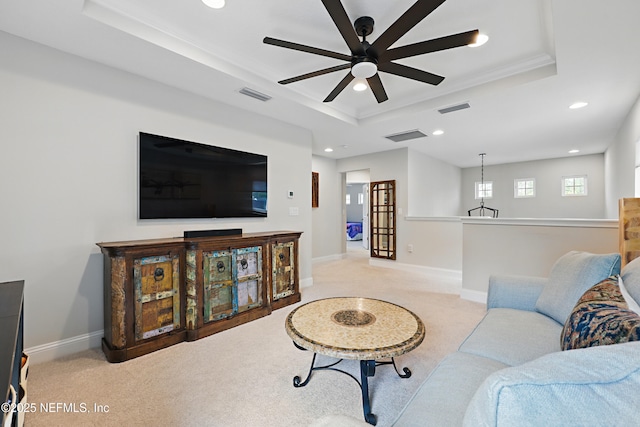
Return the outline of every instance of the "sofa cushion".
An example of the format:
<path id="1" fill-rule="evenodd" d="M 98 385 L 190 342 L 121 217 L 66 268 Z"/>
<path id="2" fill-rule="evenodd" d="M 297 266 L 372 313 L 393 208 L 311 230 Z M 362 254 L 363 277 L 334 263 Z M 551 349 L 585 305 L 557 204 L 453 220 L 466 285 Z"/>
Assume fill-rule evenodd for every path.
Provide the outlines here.
<path id="1" fill-rule="evenodd" d="M 419 388 L 397 418 L 392 425 L 396 427 L 419 426 L 436 426 L 441 427 L 461 425 L 465 411 L 478 386 L 491 374 L 508 366 L 496 361 L 467 353 L 456 352 L 449 355 L 441 361 Z"/>
<path id="2" fill-rule="evenodd" d="M 535 311 L 535 305 L 542 291 L 548 282 L 548 278 L 535 277 L 529 276 L 501 275 L 491 275 L 489 278 L 489 284 L 487 298 L 487 309 L 496 308 L 510 308 L 531 311 Z"/>
<path id="3" fill-rule="evenodd" d="M 481 321 L 461 345 L 459 350 L 468 353 L 490 358 L 511 366 L 524 363 L 551 352 L 560 351 L 559 337 L 562 331 L 562 325 L 550 318 L 537 312 L 527 311 L 505 308 L 496 308 L 489 310 Z"/>
<path id="4" fill-rule="evenodd" d="M 630 310 L 618 286 L 618 276 L 608 278 L 587 290 L 577 303 L 564 326 L 562 333 L 561 344 L 562 350 L 567 350 L 634 341 L 640 341 L 640 315 Z"/>
<path id="5" fill-rule="evenodd" d="M 640 385 L 640 341 L 616 345 L 602 346 L 550 354 L 523 365 L 505 369 L 490 375 L 478 389 L 470 403 L 464 418 L 464 426 L 591 426 L 595 425 L 620 426 L 638 425 L 638 413 L 637 398 Z"/>
<path id="6" fill-rule="evenodd" d="M 587 289 L 610 276 L 620 274 L 620 254 L 593 254 L 585 252 L 572 251 L 559 258 L 551 269 L 548 285 L 544 288 L 536 304 L 536 310 L 554 319 L 561 324 L 565 323 L 574 306 Z"/>
<path id="7" fill-rule="evenodd" d="M 618 276 L 618 285 L 623 296 L 625 300 L 629 307 L 629 309 L 640 315 L 640 306 L 633 298 L 628 291 L 624 282 L 621 276 Z"/>
<path id="8" fill-rule="evenodd" d="M 624 283 L 627 290 L 633 299 L 640 305 L 640 257 L 639 257 L 626 264 L 621 273 L 621 277 Z"/>

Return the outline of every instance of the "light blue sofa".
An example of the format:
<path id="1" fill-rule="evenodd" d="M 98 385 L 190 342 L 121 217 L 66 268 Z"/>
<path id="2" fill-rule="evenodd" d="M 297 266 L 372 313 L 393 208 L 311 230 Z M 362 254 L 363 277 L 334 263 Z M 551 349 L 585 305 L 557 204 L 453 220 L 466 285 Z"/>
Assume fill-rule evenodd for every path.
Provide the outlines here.
<path id="1" fill-rule="evenodd" d="M 558 259 L 548 278 L 494 276 L 490 278 L 486 315 L 455 353 L 449 355 L 438 365 L 408 403 L 394 423 L 395 427 L 418 426 L 624 426 L 640 425 L 640 341 L 561 351 L 561 338 L 565 321 L 584 292 L 602 280 L 619 273 L 619 258 L 617 254 L 601 255 L 572 252 Z M 640 301 L 640 258 L 623 268 L 622 279 L 628 293 L 636 302 Z"/>
<path id="2" fill-rule="evenodd" d="M 608 277 L 620 274 L 620 258 L 617 254 L 597 255 L 573 251 L 560 258 L 552 268 L 549 278 L 494 276 L 490 278 L 486 315 L 455 353 L 443 359 L 412 397 L 393 423 L 394 427 L 419 426 L 519 426 L 640 426 L 640 341 L 561 351 L 564 324 L 585 291 Z M 640 302 L 640 257 L 624 267 L 621 275 L 627 299 Z M 626 310 L 637 321 L 634 331 L 636 338 L 640 335 L 640 316 Z M 365 425 L 362 421 L 341 421 L 338 425 L 348 426 Z"/>

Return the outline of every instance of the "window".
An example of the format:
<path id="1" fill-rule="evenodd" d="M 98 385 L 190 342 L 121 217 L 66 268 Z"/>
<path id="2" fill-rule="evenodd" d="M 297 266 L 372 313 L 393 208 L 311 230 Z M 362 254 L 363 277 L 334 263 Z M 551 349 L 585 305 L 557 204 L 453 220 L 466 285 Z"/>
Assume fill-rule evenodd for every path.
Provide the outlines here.
<path id="1" fill-rule="evenodd" d="M 587 196 L 587 175 L 581 176 L 567 176 L 562 178 L 562 196 Z"/>
<path id="2" fill-rule="evenodd" d="M 358 204 L 361 205 L 362 205 L 364 201 L 364 197 L 363 193 L 358 193 Z"/>
<path id="3" fill-rule="evenodd" d="M 346 194 L 346 204 L 349 205 L 350 205 L 351 201 L 351 197 L 350 197 L 351 195 L 350 194 Z"/>
<path id="4" fill-rule="evenodd" d="M 535 197 L 536 193 L 535 192 L 535 178 L 527 178 L 523 179 L 514 179 L 514 198 L 530 198 Z"/>
<path id="5" fill-rule="evenodd" d="M 492 181 L 488 181 L 483 183 L 481 182 L 475 182 L 475 199 L 492 198 L 493 190 Z"/>

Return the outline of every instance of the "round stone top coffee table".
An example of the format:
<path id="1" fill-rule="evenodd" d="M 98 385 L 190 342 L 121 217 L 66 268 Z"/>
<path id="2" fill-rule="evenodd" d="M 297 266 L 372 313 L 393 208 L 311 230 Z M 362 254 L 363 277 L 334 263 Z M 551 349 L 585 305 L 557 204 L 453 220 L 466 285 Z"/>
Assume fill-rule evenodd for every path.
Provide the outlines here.
<path id="1" fill-rule="evenodd" d="M 368 377 L 375 375 L 375 366 L 392 364 L 401 378 L 407 378 L 411 376 L 409 368 L 403 368 L 404 375 L 399 373 L 395 363 L 394 357 L 407 353 L 421 344 L 425 336 L 424 324 L 414 313 L 398 305 L 375 299 L 355 297 L 343 297 L 318 300 L 300 306 L 292 311 L 288 316 L 285 323 L 286 332 L 298 348 L 315 352 L 307 378 L 303 382 L 298 375 L 293 381 L 295 387 L 305 386 L 310 380 L 312 372 L 316 370 L 332 370 L 344 373 L 355 379 L 361 387 L 365 420 L 374 426 L 377 418 L 371 412 L 368 391 Z M 361 376 L 360 381 L 347 372 L 334 368 L 343 359 L 360 360 Z M 314 366 L 317 354 L 341 359 L 331 365 L 321 366 Z M 392 359 L 389 361 L 379 361 L 382 359 Z"/>

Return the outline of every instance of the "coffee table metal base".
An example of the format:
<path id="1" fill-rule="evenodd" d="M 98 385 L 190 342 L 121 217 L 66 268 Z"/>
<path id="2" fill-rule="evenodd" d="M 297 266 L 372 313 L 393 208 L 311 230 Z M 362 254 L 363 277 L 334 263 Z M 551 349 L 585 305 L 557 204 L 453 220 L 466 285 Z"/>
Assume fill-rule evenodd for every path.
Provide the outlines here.
<path id="1" fill-rule="evenodd" d="M 371 413 L 370 399 L 368 385 L 368 378 L 375 376 L 375 367 L 383 365 L 393 365 L 398 376 L 402 378 L 409 378 L 411 375 L 411 371 L 405 367 L 402 370 L 403 374 L 399 372 L 393 357 L 388 361 L 360 360 L 360 381 L 350 373 L 334 367 L 344 360 L 340 359 L 332 364 L 321 366 L 315 366 L 317 353 L 314 353 L 309 371 L 304 381 L 298 376 L 293 377 L 293 383 L 294 387 L 302 387 L 307 385 L 312 375 L 313 371 L 320 370 L 330 370 L 342 373 L 354 379 L 361 389 L 363 406 L 364 418 L 368 424 L 376 425 L 377 419 L 375 415 Z M 306 349 L 294 343 L 298 349 L 306 351 Z"/>

